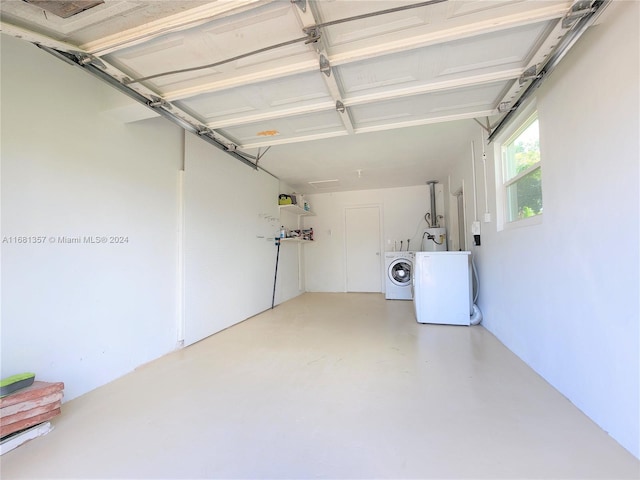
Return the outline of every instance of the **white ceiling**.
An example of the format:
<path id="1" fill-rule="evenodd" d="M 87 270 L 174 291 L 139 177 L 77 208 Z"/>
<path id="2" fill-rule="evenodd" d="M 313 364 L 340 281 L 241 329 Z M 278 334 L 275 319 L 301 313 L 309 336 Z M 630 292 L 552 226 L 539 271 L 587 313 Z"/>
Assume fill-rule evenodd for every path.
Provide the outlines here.
<path id="1" fill-rule="evenodd" d="M 479 138 L 481 128 L 473 119 L 495 123 L 500 117 L 499 106 L 503 101 L 512 104 L 524 90 L 518 79 L 531 65 L 542 65 L 566 31 L 560 22 L 573 5 L 571 0 L 449 0 L 331 25 L 324 23 L 425 2 L 386 0 L 269 1 L 265 0 L 110 0 L 65 19 L 23 0 L 2 0 L 2 31 L 65 52 L 84 55 L 114 78 L 148 98 L 159 97 L 174 114 L 207 131 L 222 144 L 261 158 L 258 164 L 302 193 L 415 185 L 446 176 L 448 161 L 469 153 L 471 137 Z M 147 76 L 219 63 L 219 65 L 135 82 Z M 307 182 L 338 180 L 318 189 Z M 245 54 L 286 42 L 292 43 L 251 55 Z M 125 121 L 140 119 L 139 113 Z"/>

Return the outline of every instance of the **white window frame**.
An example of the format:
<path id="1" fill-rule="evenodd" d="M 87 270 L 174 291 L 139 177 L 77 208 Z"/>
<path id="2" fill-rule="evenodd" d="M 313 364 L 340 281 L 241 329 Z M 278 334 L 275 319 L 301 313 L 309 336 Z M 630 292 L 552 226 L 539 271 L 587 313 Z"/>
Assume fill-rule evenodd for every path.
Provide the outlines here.
<path id="1" fill-rule="evenodd" d="M 528 174 L 537 169 L 542 169 L 543 165 L 543 154 L 537 164 L 520 173 L 507 181 L 504 181 L 504 175 L 503 174 L 505 167 L 503 160 L 503 146 L 509 143 L 515 136 L 519 134 L 529 125 L 530 121 L 533 116 L 538 116 L 535 99 L 526 106 L 496 138 L 494 142 L 495 168 L 496 202 L 496 225 L 498 231 L 528 226 L 542 224 L 543 213 L 526 218 L 508 221 L 508 202 L 507 188 Z"/>

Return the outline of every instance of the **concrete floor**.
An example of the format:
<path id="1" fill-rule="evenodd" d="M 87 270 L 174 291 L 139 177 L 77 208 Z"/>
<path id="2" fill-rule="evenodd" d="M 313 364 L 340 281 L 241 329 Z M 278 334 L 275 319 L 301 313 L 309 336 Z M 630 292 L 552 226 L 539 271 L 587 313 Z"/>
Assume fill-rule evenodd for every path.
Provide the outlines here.
<path id="1" fill-rule="evenodd" d="M 1 457 L 2 478 L 316 478 L 640 478 L 640 463 L 483 328 L 421 325 L 414 321 L 411 301 L 385 301 L 381 294 L 305 294 L 203 341 L 144 366 L 129 375 L 65 404 L 52 432 Z"/>

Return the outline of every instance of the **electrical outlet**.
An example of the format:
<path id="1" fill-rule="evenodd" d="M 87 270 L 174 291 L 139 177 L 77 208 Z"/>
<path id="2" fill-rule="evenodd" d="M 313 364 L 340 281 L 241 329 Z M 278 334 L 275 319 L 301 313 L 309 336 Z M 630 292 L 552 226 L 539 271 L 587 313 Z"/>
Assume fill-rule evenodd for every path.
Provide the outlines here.
<path id="1" fill-rule="evenodd" d="M 478 221 L 474 221 L 471 226 L 471 231 L 473 235 L 480 235 L 480 222 Z"/>
<path id="2" fill-rule="evenodd" d="M 486 223 L 490 223 L 491 221 L 491 214 L 489 213 L 485 213 L 484 216 L 484 222 Z"/>

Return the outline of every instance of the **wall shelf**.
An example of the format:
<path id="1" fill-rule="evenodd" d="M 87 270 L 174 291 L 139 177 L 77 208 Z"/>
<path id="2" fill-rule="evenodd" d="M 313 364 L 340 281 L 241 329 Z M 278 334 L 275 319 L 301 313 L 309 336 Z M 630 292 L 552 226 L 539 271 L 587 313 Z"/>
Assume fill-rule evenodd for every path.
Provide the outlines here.
<path id="1" fill-rule="evenodd" d="M 316 214 L 311 211 L 305 210 L 297 205 L 291 204 L 287 205 L 278 205 L 280 212 L 285 211 L 300 216 L 316 216 L 314 215 Z"/>

